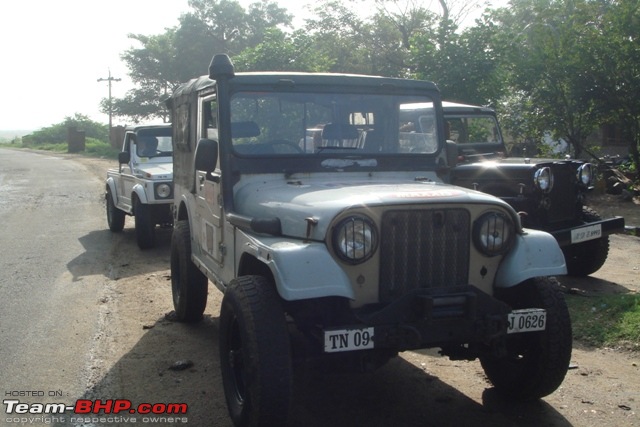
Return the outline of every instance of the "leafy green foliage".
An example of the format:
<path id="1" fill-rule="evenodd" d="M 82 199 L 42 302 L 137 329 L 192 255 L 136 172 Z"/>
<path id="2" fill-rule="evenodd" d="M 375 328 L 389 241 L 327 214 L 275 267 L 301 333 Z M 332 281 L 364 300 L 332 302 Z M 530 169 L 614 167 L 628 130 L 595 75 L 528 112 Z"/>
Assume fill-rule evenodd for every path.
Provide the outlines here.
<path id="1" fill-rule="evenodd" d="M 74 128 L 79 131 L 85 131 L 85 138 L 93 138 L 104 141 L 108 141 L 109 139 L 107 126 L 93 121 L 84 115 L 77 113 L 72 117 L 66 117 L 63 122 L 44 128 L 33 133 L 22 137 L 22 144 L 25 146 L 37 146 L 40 148 L 46 144 L 56 144 L 65 143 L 65 149 L 68 136 L 68 128 Z"/>
<path id="2" fill-rule="evenodd" d="M 238 53 L 254 47 L 263 41 L 270 31 L 280 25 L 289 26 L 291 21 L 291 16 L 274 2 L 269 1 L 255 2 L 246 11 L 237 0 L 189 0 L 192 11 L 181 16 L 179 27 L 167 29 L 163 34 L 149 36 L 140 34 L 132 34 L 128 36 L 142 47 L 128 49 L 121 57 L 130 69 L 129 75 L 137 87 L 126 94 L 123 98 L 112 100 L 111 110 L 114 115 L 129 117 L 135 122 L 157 118 L 167 121 L 169 116 L 164 101 L 178 85 L 192 78 L 205 74 L 213 53 Z M 109 111 L 109 99 L 102 99 L 101 110 L 106 113 Z"/>
<path id="3" fill-rule="evenodd" d="M 236 0 L 189 0 L 190 11 L 180 17 L 178 26 L 157 35 L 131 34 L 130 39 L 137 44 L 122 55 L 137 87 L 110 105 L 106 99 L 100 104 L 105 112 L 112 106 L 115 115 L 128 117 L 136 122 L 157 117 L 168 120 L 164 101 L 179 84 L 206 73 L 213 53 L 229 53 L 239 71 L 295 71 L 355 73 L 417 78 L 435 81 L 446 100 L 492 106 L 497 110 L 504 127 L 516 143 L 529 147 L 528 153 L 542 152 L 548 139 L 568 141 L 577 157 L 586 147 L 587 137 L 603 124 L 612 123 L 622 129 L 621 137 L 629 141 L 635 163 L 639 163 L 640 123 L 640 75 L 638 71 L 640 52 L 640 9 L 636 0 L 512 0 L 508 8 L 489 10 L 472 26 L 460 28 L 458 24 L 470 2 L 459 10 L 449 10 L 455 3 L 441 1 L 431 10 L 416 1 L 400 2 L 396 0 L 319 0 L 300 29 L 291 30 L 291 15 L 272 0 L 257 1 L 245 8 Z"/>
<path id="4" fill-rule="evenodd" d="M 593 346 L 623 347 L 635 350 L 640 350 L 640 295 L 631 293 L 594 297 L 588 297 L 569 295 L 566 298 L 572 320 L 574 338 Z"/>
<path id="5" fill-rule="evenodd" d="M 235 65 L 238 71 L 257 71 L 262 70 L 289 71 L 324 72 L 329 71 L 333 63 L 328 55 L 318 48 L 314 39 L 301 30 L 289 35 L 276 28 L 265 31 L 265 39 L 254 47 L 245 49 L 242 53 L 233 58 Z"/>

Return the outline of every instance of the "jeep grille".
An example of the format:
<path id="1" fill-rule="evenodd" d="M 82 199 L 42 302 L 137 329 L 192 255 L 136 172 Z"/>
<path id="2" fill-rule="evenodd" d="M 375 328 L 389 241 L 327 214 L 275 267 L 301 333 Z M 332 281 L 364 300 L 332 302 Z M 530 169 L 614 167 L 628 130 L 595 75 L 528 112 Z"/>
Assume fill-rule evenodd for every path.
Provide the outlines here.
<path id="1" fill-rule="evenodd" d="M 553 187 L 548 196 L 550 200 L 550 204 L 545 222 L 552 223 L 575 219 L 576 213 L 575 192 L 576 179 L 575 177 L 576 171 L 573 165 L 557 164 L 552 167 L 552 172 L 554 176 L 554 182 Z"/>
<path id="2" fill-rule="evenodd" d="M 463 285 L 468 283 L 470 232 L 470 213 L 464 209 L 441 209 L 439 210 L 400 210 L 388 211 L 383 215 L 381 230 L 381 253 L 379 297 L 381 302 L 389 302 L 409 291 L 418 288 L 428 288 Z"/>

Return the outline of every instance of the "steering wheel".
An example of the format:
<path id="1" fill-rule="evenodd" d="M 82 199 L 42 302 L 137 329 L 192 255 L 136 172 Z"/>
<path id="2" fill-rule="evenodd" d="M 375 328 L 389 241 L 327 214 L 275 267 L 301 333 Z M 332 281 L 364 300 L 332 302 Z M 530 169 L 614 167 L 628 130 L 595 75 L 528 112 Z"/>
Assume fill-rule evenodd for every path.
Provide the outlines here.
<path id="1" fill-rule="evenodd" d="M 281 139 L 277 139 L 266 142 L 266 144 L 274 147 L 274 153 L 280 154 L 303 153 L 303 151 L 298 145 L 293 142 L 287 140 Z M 277 146 L 282 146 L 285 150 L 279 150 L 275 148 Z"/>

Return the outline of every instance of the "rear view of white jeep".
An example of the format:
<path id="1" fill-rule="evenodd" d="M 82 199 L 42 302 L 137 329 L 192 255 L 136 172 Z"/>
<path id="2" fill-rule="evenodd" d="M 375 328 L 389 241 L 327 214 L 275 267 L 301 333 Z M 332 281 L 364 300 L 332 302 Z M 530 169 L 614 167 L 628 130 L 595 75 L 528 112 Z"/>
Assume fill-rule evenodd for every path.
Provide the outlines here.
<path id="1" fill-rule="evenodd" d="M 518 400 L 536 399 L 552 393 L 564 380 L 571 353 L 571 325 L 564 299 L 553 276 L 567 273 L 564 258 L 555 238 L 545 232 L 523 229 L 515 211 L 505 202 L 491 195 L 447 184 L 456 153 L 447 152 L 440 94 L 431 82 L 365 76 L 291 73 L 237 73 L 226 55 L 216 55 L 209 74 L 180 86 L 169 101 L 174 127 L 174 227 L 171 252 L 172 293 L 178 319 L 197 322 L 204 314 L 209 280 L 224 294 L 220 316 L 220 362 L 228 409 L 235 426 L 286 425 L 293 391 L 293 356 L 335 360 L 358 369 L 374 369 L 404 350 L 436 348 L 452 359 L 479 359 L 496 389 Z M 403 119 L 402 111 L 427 103 L 433 106 L 430 117 L 425 116 L 419 126 Z"/>

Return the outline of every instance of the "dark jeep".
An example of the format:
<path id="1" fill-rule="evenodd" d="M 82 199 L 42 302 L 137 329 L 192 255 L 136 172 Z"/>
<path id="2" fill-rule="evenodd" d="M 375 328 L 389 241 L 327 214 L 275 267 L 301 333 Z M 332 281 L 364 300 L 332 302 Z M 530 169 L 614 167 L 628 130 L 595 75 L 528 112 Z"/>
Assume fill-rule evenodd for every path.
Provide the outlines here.
<path id="1" fill-rule="evenodd" d="M 604 219 L 592 209 L 586 206 L 586 194 L 593 189 L 594 169 L 590 163 L 576 159 L 547 159 L 509 156 L 494 110 L 488 108 L 443 102 L 447 138 L 458 146 L 458 165 L 453 171 L 452 184 L 474 189 L 500 197 L 507 202 L 519 213 L 524 227 L 546 231 L 555 237 L 564 252 L 569 276 L 584 276 L 594 273 L 604 264 L 608 255 L 610 234 L 624 231 L 624 219 L 620 217 Z"/>

